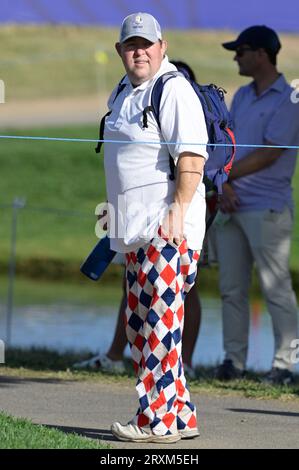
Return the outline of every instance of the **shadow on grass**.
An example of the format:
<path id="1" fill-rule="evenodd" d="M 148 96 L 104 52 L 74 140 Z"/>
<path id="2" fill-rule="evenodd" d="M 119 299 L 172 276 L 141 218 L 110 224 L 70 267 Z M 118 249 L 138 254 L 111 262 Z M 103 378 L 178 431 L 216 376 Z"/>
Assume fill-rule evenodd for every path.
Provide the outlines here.
<path id="1" fill-rule="evenodd" d="M 260 373 L 251 370 L 247 371 L 245 377 L 241 379 L 237 379 L 229 381 L 219 381 L 214 378 L 215 368 L 207 367 L 200 367 L 196 369 L 198 378 L 194 381 L 190 381 L 191 388 L 194 383 L 196 386 L 221 392 L 225 394 L 231 392 L 231 391 L 240 392 L 246 397 L 253 398 L 271 398 L 275 399 L 284 396 L 292 395 L 292 397 L 299 397 L 299 376 L 295 375 L 295 383 L 291 385 L 269 385 L 262 383 L 262 379 L 264 376 L 264 372 Z"/>
<path id="2" fill-rule="evenodd" d="M 62 373 L 60 377 L 42 378 L 30 378 L 22 379 L 7 377 L 2 379 L 11 385 L 24 380 L 40 382 L 58 383 L 65 381 L 71 381 L 77 378 L 87 380 L 93 377 L 112 377 L 118 382 L 135 377 L 131 361 L 130 359 L 125 359 L 126 373 L 122 375 L 115 375 L 101 371 L 90 371 L 86 370 L 74 371 L 71 370 L 73 364 L 92 357 L 92 353 L 67 351 L 62 353 L 45 348 L 32 348 L 28 349 L 16 348 L 9 348 L 6 353 L 6 362 L 5 366 L 12 368 L 25 368 L 33 371 Z M 228 394 L 232 392 L 240 392 L 244 397 L 261 398 L 278 398 L 285 396 L 299 397 L 299 378 L 297 375 L 295 384 L 288 386 L 271 386 L 261 383 L 261 374 L 252 371 L 248 371 L 245 378 L 226 382 L 220 382 L 214 378 L 215 371 L 215 367 L 205 367 L 201 366 L 196 368 L 197 379 L 193 380 L 188 380 L 192 392 L 212 392 L 224 394 Z"/>
<path id="3" fill-rule="evenodd" d="M 32 370 L 55 371 L 59 371 L 66 370 L 71 367 L 72 364 L 82 359 L 82 354 L 86 355 L 88 353 L 75 353 L 72 351 L 68 351 L 61 353 L 57 351 L 45 348 L 33 347 L 28 349 L 18 348 L 8 348 L 6 351 L 6 360 L 5 365 L 9 367 L 24 367 Z"/>
<path id="4" fill-rule="evenodd" d="M 274 415 L 291 417 L 295 417 L 297 418 L 299 417 L 299 413 L 282 411 L 278 411 L 254 409 L 232 408 L 227 408 L 228 411 L 230 411 L 238 413 L 244 413 L 257 414 Z"/>
<path id="5" fill-rule="evenodd" d="M 47 428 L 52 429 L 56 429 L 68 434 L 69 433 L 73 434 L 74 433 L 87 438 L 105 441 L 117 441 L 117 440 L 113 435 L 110 430 L 106 429 L 100 429 L 86 428 L 67 426 L 43 424 L 41 424 Z"/>
<path id="6" fill-rule="evenodd" d="M 0 377 L 0 387 L 7 387 L 19 385 L 23 385 L 25 383 L 30 383 L 35 382 L 33 383 L 52 384 L 56 384 L 74 381 L 71 379 L 47 378 L 25 377 L 16 377 L 4 375 Z M 1 368 L 0 371 L 1 373 Z"/>

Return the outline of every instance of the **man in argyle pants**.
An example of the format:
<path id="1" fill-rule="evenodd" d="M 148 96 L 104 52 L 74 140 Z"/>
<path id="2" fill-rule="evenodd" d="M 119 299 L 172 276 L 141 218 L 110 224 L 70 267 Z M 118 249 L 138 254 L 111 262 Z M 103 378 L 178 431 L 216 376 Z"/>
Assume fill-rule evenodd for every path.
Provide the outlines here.
<path id="1" fill-rule="evenodd" d="M 126 332 L 131 348 L 137 379 L 137 391 L 139 399 L 139 408 L 135 417 L 125 425 L 115 421 L 110 429 L 117 439 L 132 442 L 172 443 L 184 438 L 198 437 L 195 406 L 191 403 L 182 364 L 181 343 L 184 320 L 184 298 L 194 283 L 196 275 L 196 267 L 205 232 L 205 188 L 203 182 L 203 168 L 208 155 L 206 147 L 208 136 L 202 107 L 190 83 L 181 75 L 165 83 L 160 102 L 159 126 L 150 109 L 145 121 L 144 113 L 150 102 L 153 85 L 160 76 L 176 69 L 166 56 L 167 42 L 163 40 L 160 27 L 155 18 L 145 12 L 127 16 L 123 22 L 116 49 L 123 62 L 127 74 L 115 88 L 108 101 L 109 112 L 104 123 L 104 158 L 109 218 L 108 229 L 111 250 L 126 254 L 127 292 Z M 176 169 L 175 179 L 171 177 L 169 161 L 170 156 Z"/>

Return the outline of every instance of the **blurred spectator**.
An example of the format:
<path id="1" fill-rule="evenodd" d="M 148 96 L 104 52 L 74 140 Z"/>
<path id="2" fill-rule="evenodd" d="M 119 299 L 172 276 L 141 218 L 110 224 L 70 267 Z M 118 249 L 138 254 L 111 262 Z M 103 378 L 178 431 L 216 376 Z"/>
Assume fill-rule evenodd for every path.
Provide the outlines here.
<path id="1" fill-rule="evenodd" d="M 291 181 L 295 168 L 297 150 L 284 148 L 251 148 L 246 146 L 237 148 L 236 158 L 228 183 L 224 184 L 220 215 L 218 219 L 217 235 L 220 270 L 220 287 L 222 299 L 223 331 L 225 359 L 216 372 L 216 378 L 226 380 L 242 377 L 247 359 L 249 324 L 249 303 L 248 294 L 253 264 L 255 263 L 259 277 L 261 287 L 273 325 L 275 349 L 271 371 L 266 376 L 264 381 L 273 384 L 289 384 L 293 382 L 291 355 L 291 341 L 298 336 L 297 325 L 297 306 L 288 266 L 293 220 L 293 207 Z M 243 144 L 287 146 L 299 144 L 299 105 L 291 102 L 292 89 L 276 66 L 276 58 L 281 46 L 280 41 L 275 31 L 265 26 L 253 26 L 243 31 L 235 41 L 224 43 L 223 48 L 235 52 L 234 60 L 238 63 L 240 75 L 254 78 L 253 82 L 240 88 L 234 97 L 231 110 L 237 144 Z"/>

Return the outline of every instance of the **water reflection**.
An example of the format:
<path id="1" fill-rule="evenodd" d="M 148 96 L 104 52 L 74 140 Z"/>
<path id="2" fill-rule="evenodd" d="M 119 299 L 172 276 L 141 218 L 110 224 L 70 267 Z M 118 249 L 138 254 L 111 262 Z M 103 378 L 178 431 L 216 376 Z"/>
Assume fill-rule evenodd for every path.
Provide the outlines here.
<path id="1" fill-rule="evenodd" d="M 62 351 L 72 349 L 76 351 L 87 350 L 94 352 L 107 350 L 113 335 L 117 314 L 117 306 L 82 306 L 66 304 L 52 304 L 50 305 L 38 305 L 19 307 L 15 308 L 12 324 L 12 346 L 28 347 L 33 346 L 39 346 L 52 348 Z M 202 297 L 203 317 L 200 335 L 197 341 L 194 357 L 194 364 L 211 365 L 220 362 L 223 358 L 222 346 L 221 307 L 219 300 Z M 262 311 L 261 302 L 253 302 L 252 309 L 248 366 L 256 370 L 266 370 L 270 368 L 273 349 L 272 329 L 269 315 Z M 0 331 L 4 332 L 4 318 L 1 314 L 0 325 Z M 129 349 L 125 352 L 129 355 Z M 4 312 L 3 305 L 1 309 Z"/>

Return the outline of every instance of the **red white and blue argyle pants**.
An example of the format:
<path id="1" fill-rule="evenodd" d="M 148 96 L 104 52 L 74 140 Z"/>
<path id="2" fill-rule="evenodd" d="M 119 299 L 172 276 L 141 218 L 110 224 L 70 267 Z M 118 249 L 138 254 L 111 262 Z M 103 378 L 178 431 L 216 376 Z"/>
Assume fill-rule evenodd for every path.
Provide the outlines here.
<path id="1" fill-rule="evenodd" d="M 126 329 L 128 340 L 130 344 L 134 367 L 138 378 L 136 387 L 139 398 L 139 408 L 133 421 L 140 427 L 150 426 L 153 432 L 158 435 L 173 434 L 182 429 L 192 429 L 197 427 L 195 406 L 190 402 L 190 395 L 186 385 L 182 361 L 182 335 L 184 320 L 184 298 L 195 282 L 199 252 L 188 249 L 185 239 L 179 247 L 162 238 L 156 238 L 135 252 L 127 253 L 126 258 L 127 286 L 128 299 L 126 314 Z"/>

